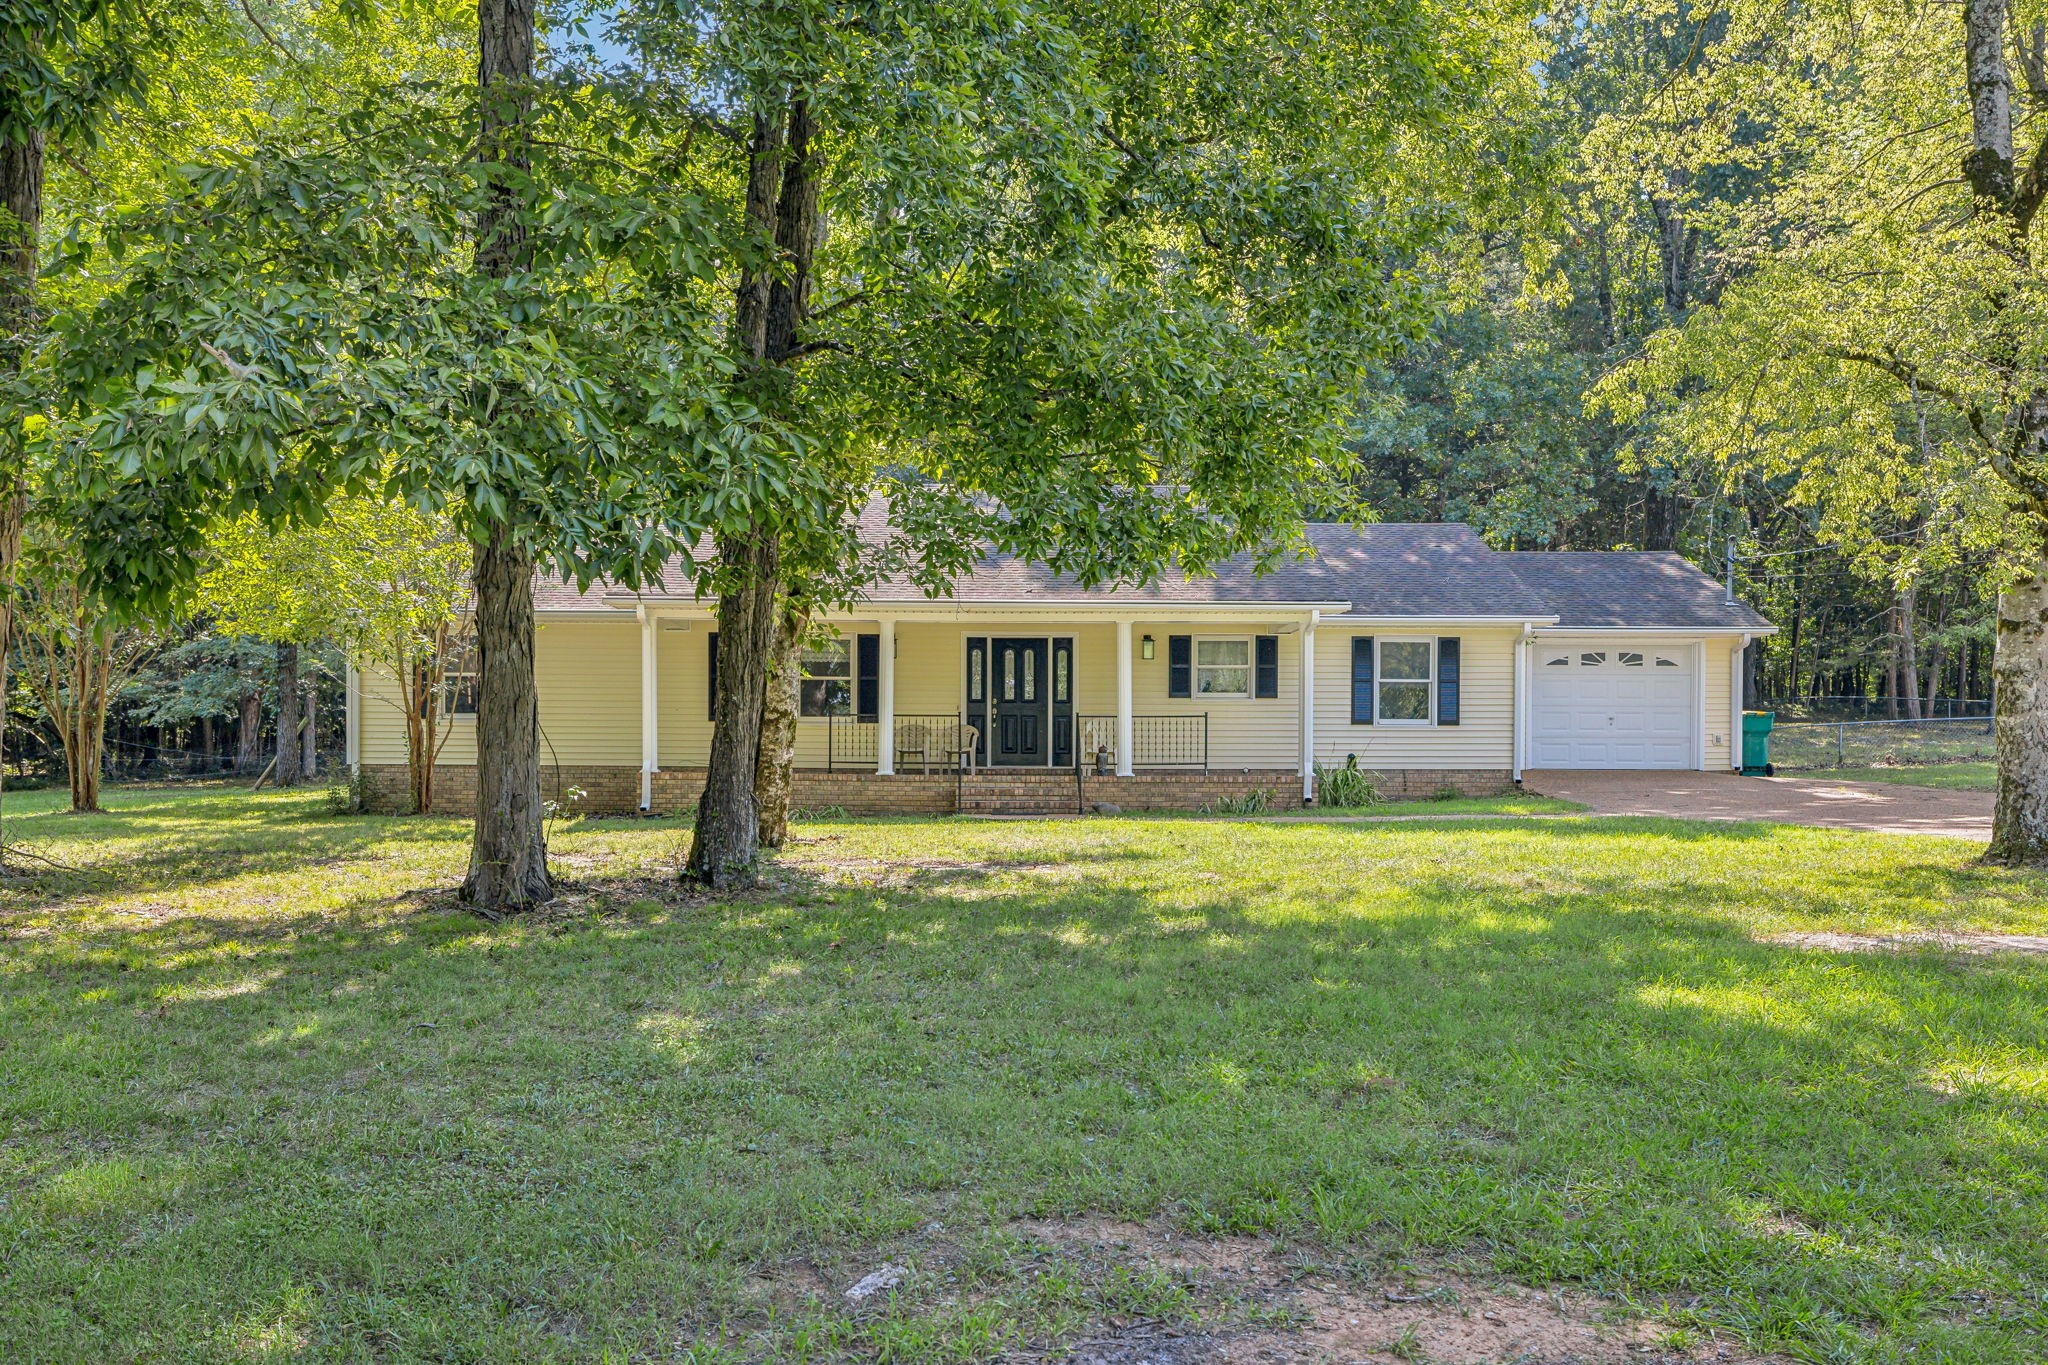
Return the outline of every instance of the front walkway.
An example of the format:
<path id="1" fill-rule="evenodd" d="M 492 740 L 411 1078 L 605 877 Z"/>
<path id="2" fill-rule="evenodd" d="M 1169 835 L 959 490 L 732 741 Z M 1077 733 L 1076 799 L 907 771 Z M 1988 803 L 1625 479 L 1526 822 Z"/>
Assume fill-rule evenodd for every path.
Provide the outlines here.
<path id="1" fill-rule="evenodd" d="M 1828 780 L 1823 777 L 1748 777 L 1702 772 L 1531 771 L 1524 773 L 1525 791 L 1583 804 L 1591 814 L 1656 816 L 1714 820 L 1757 820 L 1898 834 L 1922 834 L 1989 842 L 1994 802 L 1992 793 Z"/>

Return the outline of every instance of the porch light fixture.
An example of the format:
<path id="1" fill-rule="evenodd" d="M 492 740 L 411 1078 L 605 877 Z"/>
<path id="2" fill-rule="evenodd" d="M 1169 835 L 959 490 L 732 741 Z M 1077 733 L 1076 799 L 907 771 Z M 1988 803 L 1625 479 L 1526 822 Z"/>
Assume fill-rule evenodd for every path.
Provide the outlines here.
<path id="1" fill-rule="evenodd" d="M 1148 634 L 1141 638 L 1141 657 L 1145 660 L 1152 660 L 1155 656 L 1155 645 L 1154 638 Z"/>

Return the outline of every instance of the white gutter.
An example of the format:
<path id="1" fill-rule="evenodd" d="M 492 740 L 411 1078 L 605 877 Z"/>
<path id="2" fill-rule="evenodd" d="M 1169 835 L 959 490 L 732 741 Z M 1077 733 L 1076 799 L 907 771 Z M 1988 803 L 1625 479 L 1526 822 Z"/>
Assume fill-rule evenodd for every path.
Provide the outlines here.
<path id="1" fill-rule="evenodd" d="M 1710 638 L 1750 637 L 1778 633 L 1778 627 L 1768 625 L 1761 627 L 1617 627 L 1561 626 L 1555 624 L 1537 628 L 1537 633 L 1547 637 L 1620 637 L 1689 639 Z"/>

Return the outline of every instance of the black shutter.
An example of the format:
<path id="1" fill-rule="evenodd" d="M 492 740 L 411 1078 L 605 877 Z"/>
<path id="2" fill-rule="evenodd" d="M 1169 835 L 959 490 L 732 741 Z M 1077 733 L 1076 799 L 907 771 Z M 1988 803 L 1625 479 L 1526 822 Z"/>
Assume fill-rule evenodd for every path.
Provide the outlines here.
<path id="1" fill-rule="evenodd" d="M 1278 637 L 1274 635 L 1260 635 L 1255 637 L 1255 676 L 1254 697 L 1259 698 L 1277 698 L 1279 694 Z"/>
<path id="2" fill-rule="evenodd" d="M 1351 658 L 1352 688 L 1351 717 L 1353 724 L 1373 724 L 1375 719 L 1374 690 L 1374 637 L 1353 636 Z"/>
<path id="3" fill-rule="evenodd" d="M 1437 677 L 1438 683 L 1437 724 L 1445 726 L 1459 725 L 1461 642 L 1458 637 L 1439 637 L 1437 644 Z"/>
<path id="4" fill-rule="evenodd" d="M 718 633 L 714 631 L 708 634 L 708 658 L 707 719 L 715 721 L 716 717 L 718 690 Z"/>
<path id="5" fill-rule="evenodd" d="M 1170 635 L 1168 639 L 1168 696 L 1175 698 L 1188 698 L 1192 696 L 1192 658 L 1191 637 L 1186 635 Z"/>
<path id="6" fill-rule="evenodd" d="M 856 637 L 856 669 L 855 702 L 856 718 L 863 723 L 878 721 L 879 706 L 880 637 L 876 634 L 861 634 Z"/>

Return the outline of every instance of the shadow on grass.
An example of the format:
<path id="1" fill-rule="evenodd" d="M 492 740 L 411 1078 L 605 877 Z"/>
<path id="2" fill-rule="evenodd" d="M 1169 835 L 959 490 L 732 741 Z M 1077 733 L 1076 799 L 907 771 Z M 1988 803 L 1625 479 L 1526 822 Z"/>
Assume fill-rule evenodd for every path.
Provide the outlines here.
<path id="1" fill-rule="evenodd" d="M 1756 939 L 1737 908 L 2007 898 L 2039 903 L 2039 879 L 1922 859 L 1859 869 L 1829 855 L 1854 836 L 1772 845 L 1759 827 L 1513 820 L 1477 827 L 852 824 L 805 828 L 761 895 L 712 901 L 594 872 L 570 888 L 580 905 L 500 927 L 382 890 L 329 915 L 204 915 L 38 938 L 0 976 L 8 1153 L 9 1298 L 30 1307 L 0 1333 L 0 1356 L 92 1339 L 204 1352 L 307 1294 L 294 1325 L 315 1355 L 373 1342 L 388 1356 L 576 1354 L 597 1340 L 655 1353 L 729 1322 L 772 1332 L 747 1286 L 753 1270 L 799 1253 L 846 1280 L 934 1221 L 985 1229 L 1021 1212 L 1167 1213 L 1192 1230 L 1280 1230 L 1343 1247 L 1474 1249 L 1511 1275 L 1698 1301 L 1704 1320 L 1809 1351 L 1939 1343 L 1985 1359 L 2023 1358 L 2025 1294 L 2047 1274 L 2040 1160 L 2048 1138 L 2039 1080 L 2048 969 L 2030 960 L 1820 954 Z M 259 871 L 375 856 L 391 824 L 267 847 L 285 828 L 258 819 L 246 837 L 194 838 L 189 873 L 136 856 L 155 875 L 207 883 L 206 865 L 242 855 Z M 146 842 L 177 822 L 141 812 L 125 828 Z M 937 1291 L 916 1291 L 905 1311 L 944 1313 Z M 90 1281 L 93 1333 L 71 1305 Z"/>

